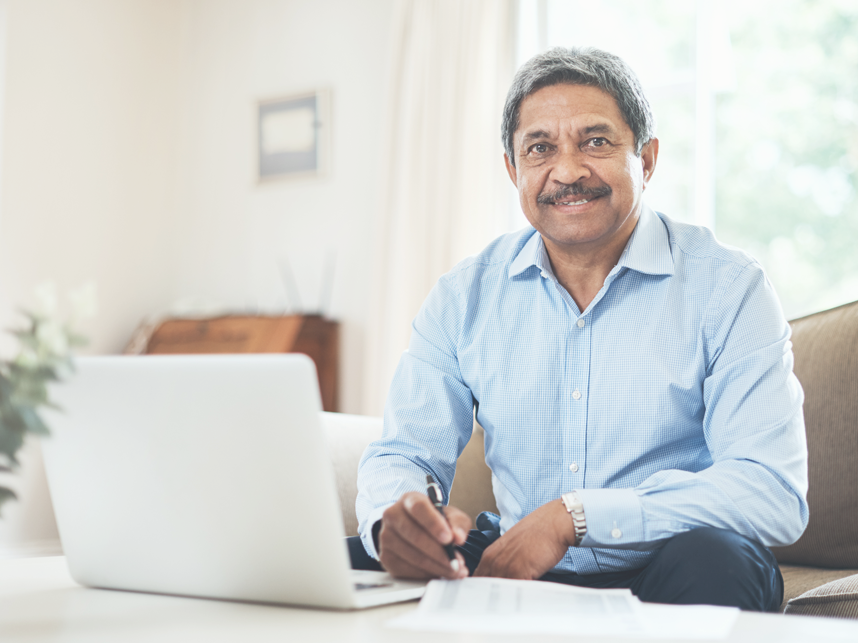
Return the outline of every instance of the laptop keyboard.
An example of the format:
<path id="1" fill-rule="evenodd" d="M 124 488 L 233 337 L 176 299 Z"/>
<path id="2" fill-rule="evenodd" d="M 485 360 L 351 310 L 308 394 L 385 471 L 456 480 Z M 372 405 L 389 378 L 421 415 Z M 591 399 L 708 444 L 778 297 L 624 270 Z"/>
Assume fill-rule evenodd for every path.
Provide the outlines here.
<path id="1" fill-rule="evenodd" d="M 391 583 L 371 583 L 359 582 L 353 584 L 356 591 L 385 588 L 387 587 L 391 587 L 394 585 Z"/>

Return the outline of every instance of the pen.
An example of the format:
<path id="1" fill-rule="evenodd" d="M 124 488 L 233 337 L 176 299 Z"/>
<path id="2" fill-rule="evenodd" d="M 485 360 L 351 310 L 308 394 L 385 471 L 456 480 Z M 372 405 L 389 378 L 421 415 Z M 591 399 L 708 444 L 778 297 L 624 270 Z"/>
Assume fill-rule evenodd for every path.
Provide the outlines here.
<path id="1" fill-rule="evenodd" d="M 426 475 L 427 489 L 427 494 L 430 500 L 442 516 L 446 519 L 442 502 L 443 495 L 439 486 L 433 479 L 431 475 Z M 443 546 L 450 562 L 451 567 L 456 573 L 460 568 L 460 564 L 456 555 L 456 551 L 452 542 Z"/>

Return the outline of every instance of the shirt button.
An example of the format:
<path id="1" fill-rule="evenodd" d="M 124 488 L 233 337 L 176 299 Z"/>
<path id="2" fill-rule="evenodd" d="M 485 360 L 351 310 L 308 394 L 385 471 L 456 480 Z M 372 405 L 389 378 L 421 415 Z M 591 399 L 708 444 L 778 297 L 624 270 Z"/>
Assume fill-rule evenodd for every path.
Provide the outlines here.
<path id="1" fill-rule="evenodd" d="M 581 398 L 581 394 L 580 391 L 576 390 L 572 393 L 572 395 L 573 399 L 578 400 Z"/>
<path id="2" fill-rule="evenodd" d="M 548 276 L 546 272 L 542 270 L 541 275 L 543 278 L 547 278 Z"/>
<path id="3" fill-rule="evenodd" d="M 569 470 L 573 472 L 573 473 L 578 471 L 579 469 L 579 465 L 578 467 L 577 463 L 574 462 L 569 465 Z"/>
<path id="4" fill-rule="evenodd" d="M 614 527 L 611 532 L 611 536 L 616 539 L 619 539 L 622 535 L 621 529 Z"/>
<path id="5" fill-rule="evenodd" d="M 583 328 L 585 325 L 585 320 L 583 319 L 578 319 L 577 324 L 577 325 L 579 328 Z"/>

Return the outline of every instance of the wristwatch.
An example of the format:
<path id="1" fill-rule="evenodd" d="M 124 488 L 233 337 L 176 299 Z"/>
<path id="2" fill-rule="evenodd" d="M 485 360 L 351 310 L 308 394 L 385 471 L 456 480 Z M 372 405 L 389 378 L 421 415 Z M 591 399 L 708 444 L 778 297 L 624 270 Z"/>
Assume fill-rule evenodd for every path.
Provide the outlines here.
<path id="1" fill-rule="evenodd" d="M 572 518 L 575 534 L 575 541 L 573 546 L 579 546 L 587 532 L 586 520 L 584 512 L 583 504 L 575 490 L 562 495 L 561 500 Z"/>

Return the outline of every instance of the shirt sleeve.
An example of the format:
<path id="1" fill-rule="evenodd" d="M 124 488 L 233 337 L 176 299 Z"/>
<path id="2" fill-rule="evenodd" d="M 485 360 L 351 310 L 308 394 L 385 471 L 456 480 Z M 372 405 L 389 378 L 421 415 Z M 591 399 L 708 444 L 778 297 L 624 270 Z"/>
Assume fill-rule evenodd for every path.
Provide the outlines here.
<path id="1" fill-rule="evenodd" d="M 802 409 L 803 391 L 793 372 L 793 359 L 789 325 L 784 318 L 776 295 L 758 263 L 737 268 L 714 295 L 704 320 L 703 341 L 707 357 L 707 371 L 703 386 L 704 409 L 703 432 L 714 464 L 699 472 L 664 470 L 654 474 L 634 489 L 578 489 L 589 528 L 581 546 L 645 550 L 654 548 L 678 533 L 705 526 L 731 530 L 771 547 L 795 543 L 807 525 L 807 449 Z"/>
<path id="2" fill-rule="evenodd" d="M 470 439 L 473 428 L 473 399 L 470 389 L 463 383 L 456 354 L 462 325 L 463 303 L 452 274 L 441 278 L 424 303 L 413 323 L 409 349 L 403 353 L 394 376 L 386 403 L 383 436 L 368 446 L 359 464 L 356 508 L 360 535 L 365 548 L 372 557 L 378 558 L 371 534 L 372 527 L 388 507 L 409 491 L 426 492 L 426 474 L 430 475 L 441 486 L 445 499 L 449 497 L 458 457 Z"/>

